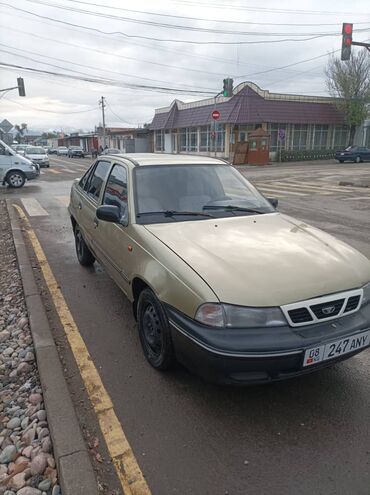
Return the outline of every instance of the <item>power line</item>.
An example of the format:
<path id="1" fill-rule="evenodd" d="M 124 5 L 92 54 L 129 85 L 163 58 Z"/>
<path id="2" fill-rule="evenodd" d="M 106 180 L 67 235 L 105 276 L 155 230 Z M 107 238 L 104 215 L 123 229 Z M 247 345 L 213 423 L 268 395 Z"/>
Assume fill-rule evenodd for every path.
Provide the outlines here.
<path id="1" fill-rule="evenodd" d="M 180 43 L 196 45 L 240 45 L 263 44 L 268 44 L 290 42 L 303 42 L 329 36 L 340 36 L 340 33 L 332 34 L 321 34 L 300 39 L 292 38 L 287 38 L 275 40 L 242 41 L 209 41 L 189 40 L 169 39 L 165 39 L 139 35 L 132 35 L 119 31 L 108 32 L 95 28 L 56 19 L 38 14 L 1 2 L 0 5 L 37 17 L 73 27 L 77 27 L 106 35 L 119 35 L 128 38 L 138 38 L 151 41 L 173 43 Z M 361 29 L 357 31 L 365 31 L 370 29 Z"/>
<path id="2" fill-rule="evenodd" d="M 206 2 L 193 1 L 181 0 L 175 0 L 175 3 L 179 4 L 183 4 L 191 6 L 195 6 L 198 8 L 203 6 L 206 7 L 210 7 L 220 9 L 237 10 L 241 11 L 244 10 L 254 12 L 258 12 L 274 14 L 295 14 L 300 15 L 304 14 L 311 15 L 349 15 L 347 16 L 360 15 L 362 16 L 370 14 L 367 12 L 365 13 L 361 12 L 335 11 L 337 12 L 330 11 L 310 10 L 288 9 L 287 8 L 281 9 L 262 7 L 234 5 L 230 4 L 225 4 Z"/>
<path id="3" fill-rule="evenodd" d="M 28 110 L 28 109 L 36 111 L 45 113 L 60 114 L 66 115 L 75 114 L 87 113 L 88 112 L 95 111 L 99 108 L 97 107 L 93 107 L 89 109 L 85 110 L 77 111 L 71 111 L 65 112 L 49 110 L 42 109 L 27 105 L 22 104 L 16 101 L 9 98 L 3 98 L 6 100 L 12 103 L 22 107 Z"/>
<path id="4" fill-rule="evenodd" d="M 188 95 L 192 94 L 197 95 L 213 95 L 216 91 L 210 92 L 202 91 L 184 90 L 177 88 L 162 87 L 127 83 L 108 79 L 100 79 L 92 77 L 86 77 L 44 70 L 42 69 L 37 69 L 16 64 L 11 64 L 0 61 L 0 66 L 8 68 L 22 69 L 22 70 L 65 78 L 75 80 L 77 80 L 111 86 L 122 87 L 130 89 L 140 89 L 153 92 L 157 92 L 169 94 L 184 94 Z"/>
<path id="5" fill-rule="evenodd" d="M 293 26 L 297 27 L 300 26 L 305 27 L 328 26 L 340 26 L 340 23 L 278 23 L 246 21 L 239 21 L 223 19 L 217 19 L 176 15 L 174 14 L 166 14 L 150 11 L 151 12 L 145 11 L 130 9 L 103 4 L 82 1 L 80 0 L 66 0 L 69 2 L 97 7 L 102 7 L 118 11 L 130 12 L 134 13 L 169 18 L 167 17 L 185 20 L 190 20 L 212 22 L 226 24 L 253 25 L 283 26 Z M 356 24 L 366 24 L 369 22 L 356 22 Z"/>
<path id="6" fill-rule="evenodd" d="M 300 36 L 304 37 L 317 35 L 324 36 L 340 35 L 340 31 L 319 33 L 317 32 L 301 33 L 303 32 L 295 33 L 268 32 L 244 31 L 234 31 L 210 28 L 204 28 L 197 26 L 191 26 L 168 24 L 161 22 L 157 22 L 150 20 L 132 18 L 90 11 L 53 3 L 43 0 L 27 0 L 27 1 L 38 5 L 42 5 L 67 11 L 74 12 L 101 18 L 106 18 L 126 22 L 152 26 L 156 27 L 169 29 L 191 31 L 202 33 L 208 33 L 226 35 L 251 36 L 266 36 L 270 37 L 283 36 Z"/>
<path id="7" fill-rule="evenodd" d="M 220 76 L 224 77 L 226 73 L 211 72 L 199 69 L 195 69 L 187 66 L 185 70 L 183 65 L 182 67 L 171 64 L 165 64 L 135 57 L 131 57 L 109 52 L 78 44 L 71 43 L 64 40 L 50 38 L 26 31 L 24 29 L 20 30 L 13 27 L 2 25 L 0 24 L 4 29 L 11 29 L 12 32 L 18 32 L 24 35 L 24 34 L 43 40 L 77 48 L 115 57 L 125 60 L 131 60 L 137 62 L 141 62 L 182 71 L 208 74 L 212 76 Z M 234 63 L 229 60 L 210 57 L 203 57 L 212 60 L 219 60 L 225 63 Z M 311 60 L 312 59 L 305 59 L 293 64 L 297 65 Z M 246 63 L 242 63 L 239 65 L 246 66 L 255 65 L 257 64 Z M 240 76 L 233 74 L 229 74 L 236 78 L 240 78 L 245 76 Z M 36 20 L 36 22 L 41 22 L 43 21 Z M 140 46 L 148 46 L 146 45 L 137 45 Z M 71 30 L 75 31 L 77 30 L 73 29 Z M 186 54 L 188 52 L 182 52 Z M 196 57 L 199 57 L 198 53 Z M 325 54 L 321 56 L 327 56 Z"/>
<path id="8" fill-rule="evenodd" d="M 130 45 L 153 49 L 169 53 L 182 54 L 190 56 L 194 60 L 194 52 L 183 50 L 176 49 L 168 47 L 156 45 L 155 48 L 151 45 L 141 42 L 129 40 L 126 40 L 126 43 L 130 44 Z M 201 54 L 202 53 L 196 53 L 196 58 L 200 59 L 218 62 L 222 62 L 226 64 L 234 65 L 234 62 L 229 59 Z M 57 26 L 62 29 L 66 29 L 72 31 L 80 33 L 85 33 L 84 29 L 79 29 L 75 27 L 64 27 Z M 110 38 L 106 35 L 99 33 L 96 35 L 106 39 L 109 39 L 110 43 L 113 40 L 118 43 L 121 40 L 113 38 Z M 46 24 L 55 27 L 51 22 L 43 21 L 35 18 L 35 21 L 43 24 L 43 26 Z M 17 18 L 22 18 L 28 20 L 27 16 L 18 15 Z M 11 14 L 5 13 L 6 16 Z M 242 65 L 250 65 L 248 64 L 239 64 Z"/>
<path id="9" fill-rule="evenodd" d="M 54 57 L 50 57 L 39 53 L 27 50 L 20 49 L 1 43 L 0 42 L 0 46 L 2 46 L 26 53 L 32 54 L 38 56 L 52 60 L 63 62 L 80 67 L 96 70 L 101 70 L 93 66 L 77 63 L 72 62 L 68 60 Z M 108 69 L 104 69 L 103 71 L 109 73 L 127 77 L 131 77 L 135 79 L 140 79 L 167 84 L 169 81 L 160 80 L 142 76 L 139 76 L 135 74 L 120 73 L 116 71 L 112 71 Z M 19 56 L 45 65 L 49 65 L 61 69 L 65 69 L 85 75 L 90 75 L 90 74 L 73 70 L 65 67 L 61 67 L 57 65 L 49 64 L 41 60 L 37 60 L 10 52 L 5 50 L 0 50 L 0 52 L 8 53 L 9 54 Z M 187 87 L 191 89 L 195 87 L 184 84 L 183 87 Z M 201 88 L 197 88 L 201 90 L 212 90 L 212 88 Z"/>
<path id="10" fill-rule="evenodd" d="M 118 118 L 120 122 L 122 122 L 126 124 L 132 125 L 136 125 L 136 124 L 129 122 L 124 119 L 123 119 L 118 115 L 114 112 L 109 103 L 109 102 L 106 101 L 106 104 L 111 113 L 117 118 Z"/>

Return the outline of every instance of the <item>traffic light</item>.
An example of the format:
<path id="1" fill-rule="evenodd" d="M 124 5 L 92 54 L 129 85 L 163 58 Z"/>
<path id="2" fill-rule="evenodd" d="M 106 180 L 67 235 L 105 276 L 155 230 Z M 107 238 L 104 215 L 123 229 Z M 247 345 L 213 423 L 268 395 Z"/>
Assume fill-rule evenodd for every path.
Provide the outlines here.
<path id="1" fill-rule="evenodd" d="M 350 59 L 351 52 L 352 38 L 353 28 L 353 24 L 351 23 L 343 23 L 342 30 L 342 39 L 341 60 L 345 61 Z"/>
<path id="2" fill-rule="evenodd" d="M 23 97 L 26 96 L 25 91 L 24 81 L 23 78 L 19 77 L 18 76 L 17 80 L 19 96 Z"/>
<path id="3" fill-rule="evenodd" d="M 233 79 L 229 78 L 225 78 L 223 81 L 223 96 L 225 97 L 229 97 L 233 95 Z"/>

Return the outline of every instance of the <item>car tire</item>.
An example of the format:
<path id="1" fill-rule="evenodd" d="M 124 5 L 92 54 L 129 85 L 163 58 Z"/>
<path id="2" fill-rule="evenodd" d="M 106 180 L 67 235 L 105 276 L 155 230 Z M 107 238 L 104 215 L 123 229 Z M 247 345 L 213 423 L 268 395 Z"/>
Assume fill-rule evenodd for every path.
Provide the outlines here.
<path id="1" fill-rule="evenodd" d="M 26 178 L 23 172 L 19 171 L 13 171 L 8 173 L 6 177 L 6 181 L 11 188 L 20 188 L 24 186 L 26 179 Z"/>
<path id="2" fill-rule="evenodd" d="M 355 163 L 360 163 L 361 161 L 361 157 L 359 156 L 357 156 L 355 160 Z"/>
<path id="3" fill-rule="evenodd" d="M 77 258 L 79 262 L 82 266 L 91 266 L 95 262 L 95 258 L 86 244 L 83 238 L 80 228 L 76 225 L 74 232 L 75 238 L 75 245 Z"/>
<path id="4" fill-rule="evenodd" d="M 168 319 L 162 305 L 151 289 L 148 288 L 143 290 L 140 294 L 137 307 L 137 316 L 139 335 L 144 354 L 147 360 L 152 367 L 158 370 L 166 370 L 172 367 L 175 362 L 175 358 Z"/>
<path id="5" fill-rule="evenodd" d="M 339 163 L 344 163 L 344 160 L 339 160 Z"/>

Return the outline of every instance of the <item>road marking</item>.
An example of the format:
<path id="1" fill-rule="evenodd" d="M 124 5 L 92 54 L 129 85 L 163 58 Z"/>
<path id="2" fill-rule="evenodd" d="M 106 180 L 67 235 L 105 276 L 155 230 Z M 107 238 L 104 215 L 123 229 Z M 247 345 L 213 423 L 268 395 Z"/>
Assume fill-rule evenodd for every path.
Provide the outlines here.
<path id="1" fill-rule="evenodd" d="M 68 196 L 55 196 L 56 199 L 65 206 L 67 206 L 69 205 L 70 197 Z"/>
<path id="2" fill-rule="evenodd" d="M 62 171 L 53 170 L 55 169 L 48 168 L 47 171 L 51 173 L 58 174 L 62 173 L 60 172 Z"/>
<path id="3" fill-rule="evenodd" d="M 260 185 L 255 186 L 260 190 L 263 191 L 281 193 L 287 195 L 303 196 L 307 196 L 309 194 L 305 193 L 300 193 L 292 191 L 285 190 L 281 188 L 276 188 L 269 186 L 268 187 Z"/>
<path id="4" fill-rule="evenodd" d="M 95 412 L 110 455 L 123 489 L 124 495 L 152 495 L 114 410 L 111 399 L 104 385 L 65 300 L 38 239 L 28 219 L 20 206 L 13 204 L 26 227 L 26 232 L 31 243 L 55 307 L 69 343 L 91 402 Z"/>
<path id="5" fill-rule="evenodd" d="M 308 193 L 313 192 L 311 193 L 326 194 L 332 194 L 329 192 L 325 191 L 324 186 L 322 187 L 316 187 L 305 185 L 299 183 L 285 182 L 281 182 L 275 181 L 269 184 L 275 185 L 279 187 L 284 187 L 285 189 L 299 191 L 304 193 Z"/>
<path id="6" fill-rule="evenodd" d="M 356 196 L 358 197 L 354 196 L 345 198 L 342 198 L 343 201 L 347 201 L 360 200 L 370 200 L 370 195 L 368 196 Z"/>
<path id="7" fill-rule="evenodd" d="M 43 175 L 46 173 L 45 171 L 41 170 L 40 169 L 40 174 Z"/>
<path id="8" fill-rule="evenodd" d="M 35 198 L 27 197 L 29 198 L 21 198 L 23 205 L 27 212 L 29 216 L 46 216 L 49 214 L 48 213 L 40 204 Z"/>

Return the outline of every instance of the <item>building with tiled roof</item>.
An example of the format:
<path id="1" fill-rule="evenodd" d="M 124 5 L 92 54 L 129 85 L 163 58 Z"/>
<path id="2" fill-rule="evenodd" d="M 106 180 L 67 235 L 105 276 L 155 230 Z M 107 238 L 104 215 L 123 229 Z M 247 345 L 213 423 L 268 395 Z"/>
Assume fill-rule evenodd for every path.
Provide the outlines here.
<path id="1" fill-rule="evenodd" d="M 155 151 L 162 152 L 214 154 L 229 158 L 235 148 L 236 143 L 247 140 L 249 132 L 261 126 L 270 134 L 270 150 L 273 154 L 280 148 L 290 150 L 326 150 L 339 148 L 347 145 L 349 132 L 343 114 L 337 109 L 334 98 L 325 97 L 271 93 L 250 82 L 245 82 L 236 86 L 233 97 L 220 97 L 185 103 L 175 99 L 169 107 L 157 109 L 150 127 L 154 132 Z M 217 121 L 212 120 L 212 113 L 216 108 L 221 115 Z"/>

